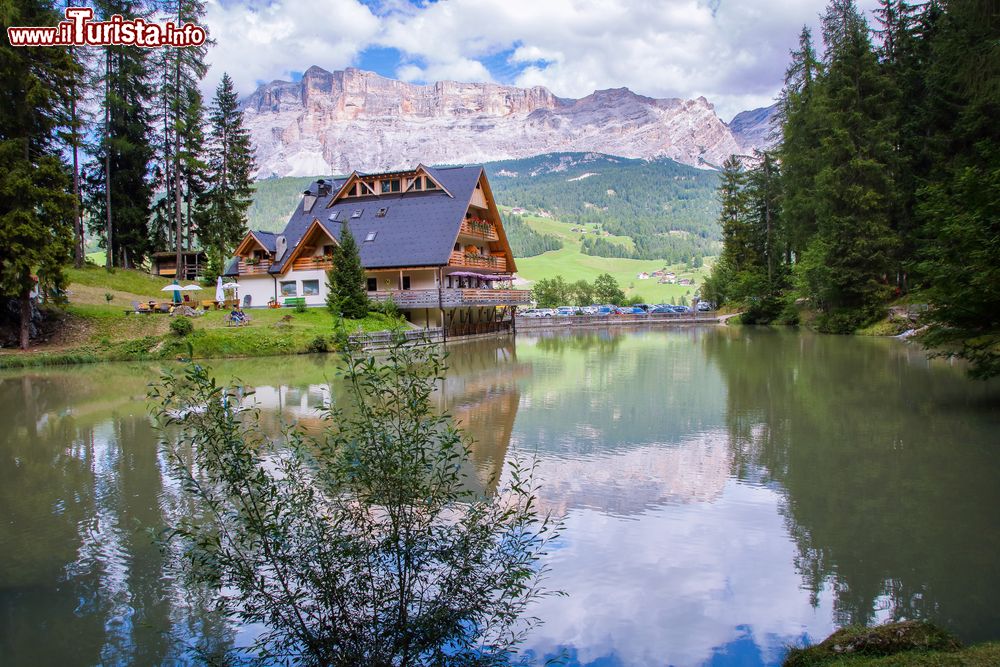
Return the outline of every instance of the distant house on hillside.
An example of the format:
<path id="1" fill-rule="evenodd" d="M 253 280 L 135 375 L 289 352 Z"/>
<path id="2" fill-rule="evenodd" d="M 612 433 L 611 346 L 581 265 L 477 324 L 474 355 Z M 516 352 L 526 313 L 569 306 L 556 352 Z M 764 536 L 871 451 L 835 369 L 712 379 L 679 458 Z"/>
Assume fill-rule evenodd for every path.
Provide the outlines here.
<path id="1" fill-rule="evenodd" d="M 483 167 L 432 168 L 419 165 L 412 170 L 377 174 L 356 173 L 334 181 L 318 180 L 309 186 L 281 234 L 252 231 L 245 236 L 225 274 L 239 280 L 241 295 L 249 295 L 253 306 L 301 301 L 310 306 L 324 306 L 327 297 L 326 272 L 332 265 L 332 255 L 346 226 L 357 242 L 371 300 L 393 300 L 410 322 L 423 327 L 444 327 L 448 336 L 509 330 L 515 306 L 530 303 L 530 291 L 509 289 L 516 265 Z"/>

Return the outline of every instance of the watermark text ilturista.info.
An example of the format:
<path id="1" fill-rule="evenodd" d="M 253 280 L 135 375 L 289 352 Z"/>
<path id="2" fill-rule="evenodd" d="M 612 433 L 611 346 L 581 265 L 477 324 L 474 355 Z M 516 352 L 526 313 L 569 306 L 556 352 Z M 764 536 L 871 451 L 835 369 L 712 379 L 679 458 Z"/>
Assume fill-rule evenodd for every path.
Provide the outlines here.
<path id="1" fill-rule="evenodd" d="M 71 7 L 64 10 L 65 19 L 53 27 L 35 26 L 12 26 L 7 28 L 9 43 L 16 47 L 39 46 L 88 46 L 121 45 L 150 48 L 199 46 L 205 42 L 207 34 L 205 29 L 193 23 L 178 23 L 169 21 L 161 23 L 151 22 L 141 18 L 127 19 L 120 15 L 114 15 L 105 21 L 93 21 L 93 9 L 85 7 Z"/>

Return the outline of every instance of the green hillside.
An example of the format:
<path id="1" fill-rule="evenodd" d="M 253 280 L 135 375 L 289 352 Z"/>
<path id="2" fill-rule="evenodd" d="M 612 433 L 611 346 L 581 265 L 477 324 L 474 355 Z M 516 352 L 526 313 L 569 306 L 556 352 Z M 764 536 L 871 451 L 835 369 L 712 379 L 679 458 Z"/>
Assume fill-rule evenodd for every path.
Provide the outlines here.
<path id="1" fill-rule="evenodd" d="M 600 235 L 589 236 L 582 247 L 587 254 L 636 259 L 661 259 L 673 262 L 685 261 L 691 257 L 717 254 L 721 232 L 717 223 L 718 205 L 715 194 L 719 172 L 697 169 L 666 159 L 652 161 L 628 159 L 598 154 L 560 153 L 516 160 L 487 163 L 486 167 L 494 194 L 500 204 L 522 208 L 532 212 L 546 212 L 559 219 L 579 225 L 596 225 L 613 236 L 630 237 L 632 244 L 615 243 Z"/>
<path id="2" fill-rule="evenodd" d="M 577 225 L 539 216 L 524 216 L 525 223 L 537 233 L 555 237 L 564 243 L 561 249 L 530 257 L 516 259 L 518 277 L 532 282 L 561 275 L 565 280 L 572 282 L 582 279 L 592 282 L 601 273 L 609 273 L 617 280 L 628 296 L 640 295 L 646 303 L 660 303 L 679 302 L 682 295 L 689 299 L 699 289 L 711 266 L 712 258 L 705 260 L 704 265 L 698 268 L 691 267 L 686 264 L 671 264 L 657 260 L 643 260 L 589 256 L 581 252 L 581 244 L 587 234 L 572 231 Z M 656 279 L 639 280 L 637 276 L 641 272 L 651 273 L 662 268 L 667 268 L 677 274 L 677 279 L 686 278 L 695 280 L 694 286 L 659 284 Z M 611 237 L 610 241 L 617 243 L 627 243 L 626 237 Z"/>

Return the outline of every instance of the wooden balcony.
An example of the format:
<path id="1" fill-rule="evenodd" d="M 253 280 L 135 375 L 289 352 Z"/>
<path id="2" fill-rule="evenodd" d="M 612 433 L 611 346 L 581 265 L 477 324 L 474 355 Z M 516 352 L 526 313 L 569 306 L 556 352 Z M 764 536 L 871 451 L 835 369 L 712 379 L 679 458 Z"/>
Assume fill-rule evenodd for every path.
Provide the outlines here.
<path id="1" fill-rule="evenodd" d="M 510 289 L 474 289 L 444 288 L 440 291 L 440 306 L 446 308 L 473 306 L 507 306 L 528 304 L 531 300 L 530 291 Z M 369 299 L 381 302 L 391 298 L 399 308 L 439 308 L 439 289 L 420 289 L 418 290 L 400 290 L 368 292 Z"/>
<path id="2" fill-rule="evenodd" d="M 499 241 L 499 236 L 493 223 L 484 221 L 471 221 L 467 219 L 462 222 L 459 235 L 492 241 Z"/>
<path id="3" fill-rule="evenodd" d="M 293 270 L 327 270 L 333 267 L 332 259 L 328 257 L 322 257 L 315 256 L 311 257 L 301 257 L 294 259 L 292 267 Z"/>
<path id="4" fill-rule="evenodd" d="M 267 274 L 271 265 L 270 260 L 259 260 L 257 264 L 249 264 L 241 257 L 238 264 L 238 270 L 240 275 Z"/>
<path id="5" fill-rule="evenodd" d="M 468 254 L 462 251 L 453 251 L 450 256 L 449 265 L 454 266 L 489 269 L 495 271 L 503 272 L 507 270 L 506 259 L 503 255 L 478 255 Z"/>

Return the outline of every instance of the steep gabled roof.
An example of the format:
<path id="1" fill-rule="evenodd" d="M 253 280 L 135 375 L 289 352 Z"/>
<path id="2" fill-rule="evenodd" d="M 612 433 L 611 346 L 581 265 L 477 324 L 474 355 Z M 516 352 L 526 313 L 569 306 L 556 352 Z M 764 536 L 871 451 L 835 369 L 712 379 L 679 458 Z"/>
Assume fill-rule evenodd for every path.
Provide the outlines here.
<path id="1" fill-rule="evenodd" d="M 449 168 L 424 168 L 445 190 L 396 193 L 342 200 L 330 206 L 335 194 L 343 187 L 345 179 L 332 182 L 331 194 L 316 201 L 308 212 L 304 210 L 301 200 L 283 232 L 288 242 L 288 250 L 282 260 L 271 267 L 271 273 L 282 273 L 310 225 L 316 220 L 339 242 L 343 224 L 347 224 L 356 240 L 362 265 L 367 269 L 419 266 L 442 266 L 448 263 L 454 242 L 483 169 L 479 166 Z M 364 241 L 373 231 L 375 235 L 374 241 Z M 334 222 L 328 218 L 335 213 L 340 217 Z M 318 192 L 314 182 L 310 187 L 311 192 Z M 385 208 L 384 216 L 378 217 L 379 210 Z"/>

